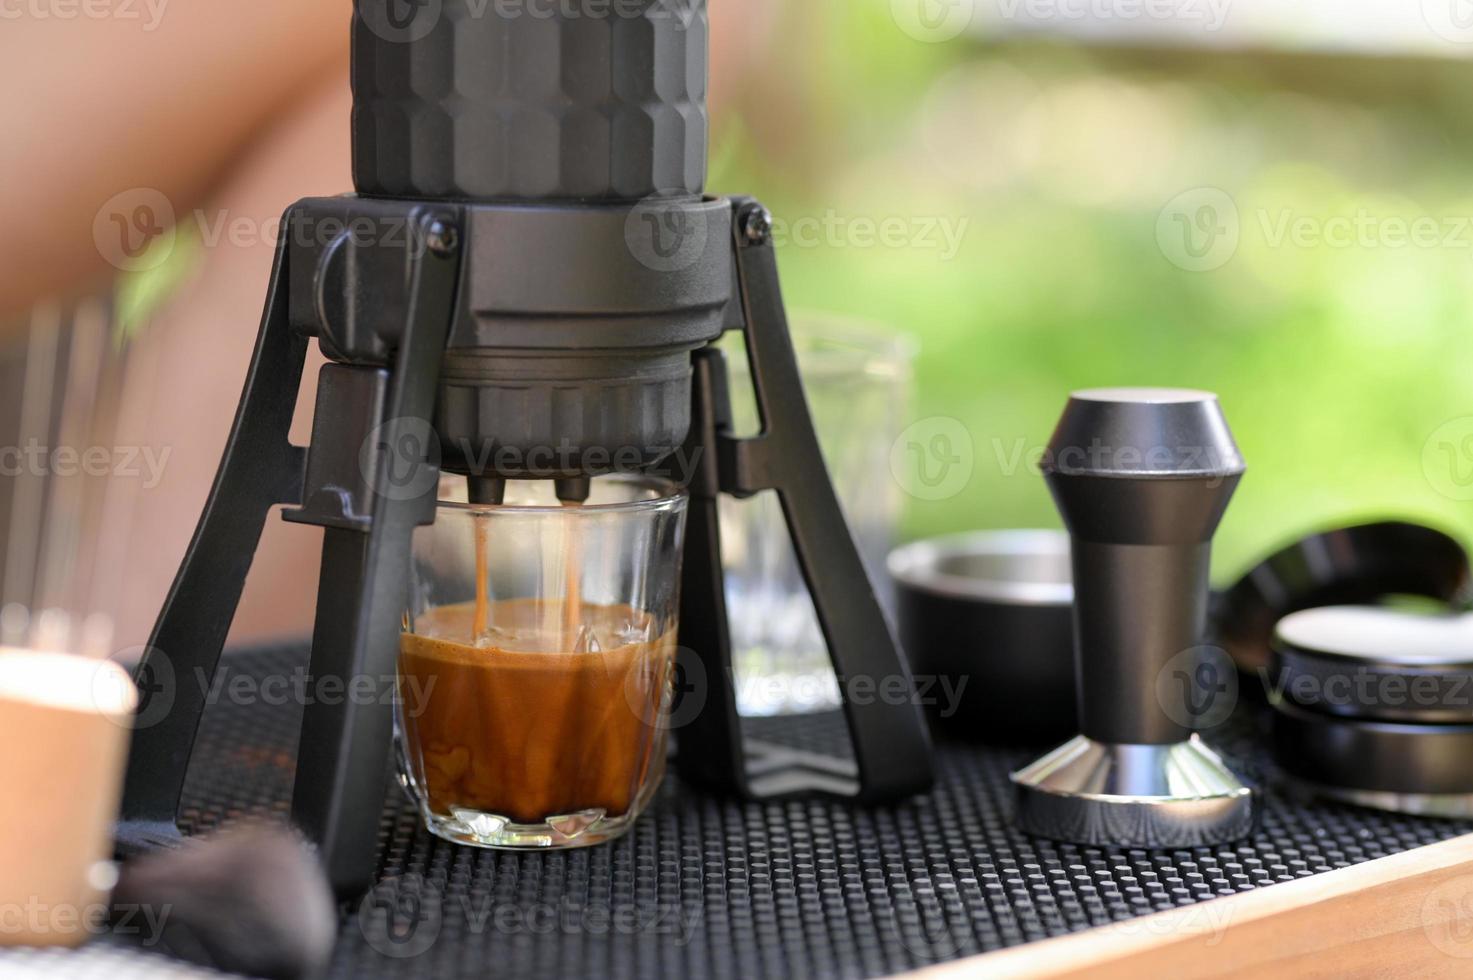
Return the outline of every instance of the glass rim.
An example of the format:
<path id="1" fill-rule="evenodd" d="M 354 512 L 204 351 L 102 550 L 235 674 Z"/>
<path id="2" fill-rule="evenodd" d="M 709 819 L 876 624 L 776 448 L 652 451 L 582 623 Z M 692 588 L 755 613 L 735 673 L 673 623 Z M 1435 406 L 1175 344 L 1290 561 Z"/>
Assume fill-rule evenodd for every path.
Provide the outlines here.
<path id="1" fill-rule="evenodd" d="M 627 501 L 596 504 L 584 504 L 575 508 L 557 504 L 477 504 L 457 501 L 437 500 L 436 510 L 475 514 L 556 515 L 573 518 L 583 515 L 626 514 L 682 507 L 688 503 L 689 493 L 686 487 L 670 479 L 640 474 L 624 474 L 620 473 L 595 478 L 603 481 L 639 486 L 654 492 L 655 496 Z M 548 481 L 511 481 L 516 482 L 552 482 Z"/>

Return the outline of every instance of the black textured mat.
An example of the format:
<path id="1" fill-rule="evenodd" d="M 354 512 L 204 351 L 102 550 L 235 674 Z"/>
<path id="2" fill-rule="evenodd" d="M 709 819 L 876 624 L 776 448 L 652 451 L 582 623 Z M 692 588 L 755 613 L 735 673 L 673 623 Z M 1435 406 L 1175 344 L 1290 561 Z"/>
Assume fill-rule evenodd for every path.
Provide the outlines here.
<path id="1" fill-rule="evenodd" d="M 891 808 L 859 809 L 828 802 L 745 804 L 694 793 L 670 776 L 654 806 L 624 840 L 589 849 L 520 855 L 455 846 L 428 835 L 395 786 L 382 819 L 381 886 L 345 915 L 332 971 L 334 977 L 868 977 L 895 973 L 1343 867 L 1473 831 L 1473 823 L 1403 817 L 1300 798 L 1269 782 L 1261 830 L 1236 846 L 1164 852 L 1086 848 L 1031 839 L 1012 828 L 1008 772 L 1048 746 L 1008 751 L 942 744 L 938 751 L 939 784 L 931 795 Z M 194 834 L 250 812 L 286 814 L 299 707 L 219 703 L 208 710 L 185 792 L 184 829 Z M 1262 776 L 1261 737 L 1247 724 L 1214 741 L 1250 775 Z M 288 674 L 306 659 L 299 649 L 229 656 L 233 672 Z M 808 745 L 833 741 L 834 718 L 761 725 L 765 738 L 792 737 Z"/>

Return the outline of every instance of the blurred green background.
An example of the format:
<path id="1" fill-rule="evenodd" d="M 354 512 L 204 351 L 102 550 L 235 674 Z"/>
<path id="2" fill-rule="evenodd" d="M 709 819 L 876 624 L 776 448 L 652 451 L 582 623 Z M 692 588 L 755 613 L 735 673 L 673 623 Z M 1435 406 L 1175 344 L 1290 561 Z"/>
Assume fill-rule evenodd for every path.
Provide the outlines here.
<path id="1" fill-rule="evenodd" d="M 757 194 L 794 230 L 780 252 L 790 306 L 872 317 L 918 339 L 916 419 L 943 415 L 961 420 L 972 437 L 975 472 L 964 492 L 938 502 L 908 501 L 905 538 L 981 527 L 1054 526 L 1058 520 L 1036 471 L 1009 466 L 1017 446 L 1042 447 L 1071 388 L 1131 384 L 1203 387 L 1219 393 L 1251 468 L 1219 536 L 1218 576 L 1225 577 L 1311 529 L 1378 516 L 1408 517 L 1473 537 L 1473 390 L 1465 377 L 1473 360 L 1473 114 L 1466 110 L 1473 66 L 1453 58 L 1317 53 L 1289 46 L 1217 50 L 1193 46 L 1103 46 L 1039 37 L 1005 42 L 979 31 L 942 43 L 924 43 L 900 30 L 888 3 L 808 0 L 783 7 L 767 66 L 715 120 L 712 189 Z M 871 240 L 869 224 L 909 229 L 908 248 Z M 925 232 L 932 225 L 963 231 L 954 250 Z"/>

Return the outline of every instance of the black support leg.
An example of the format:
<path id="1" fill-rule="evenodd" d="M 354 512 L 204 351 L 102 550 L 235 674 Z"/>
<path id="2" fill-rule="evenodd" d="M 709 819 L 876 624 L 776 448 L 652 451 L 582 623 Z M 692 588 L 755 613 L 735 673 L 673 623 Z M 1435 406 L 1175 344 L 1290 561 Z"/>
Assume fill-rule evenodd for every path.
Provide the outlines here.
<path id="1" fill-rule="evenodd" d="M 723 361 L 710 350 L 696 354 L 693 430 L 687 452 L 705 453 L 693 486 L 682 618 L 683 657 L 699 662 L 708 684 L 702 715 L 680 731 L 680 759 L 686 778 L 759 797 L 784 796 L 804 791 L 850 795 L 867 802 L 892 801 L 930 788 L 933 778 L 929 737 L 907 665 L 859 555 L 824 462 L 802 384 L 782 300 L 775 255 L 770 238 L 751 217 L 766 215 L 754 201 L 737 199 L 734 241 L 747 351 L 763 432 L 753 439 L 735 439 L 730 430 Z M 840 683 L 857 767 L 776 746 L 741 742 L 733 687 L 713 479 L 721 492 L 744 496 L 771 489 L 778 494 L 798 560 Z M 729 769 L 725 764 L 734 754 L 740 763 Z"/>
<path id="2" fill-rule="evenodd" d="M 313 454 L 325 454 L 309 466 L 307 511 L 288 517 L 326 526 L 307 706 L 304 713 L 292 810 L 294 821 L 319 845 L 332 885 L 343 896 L 360 892 L 373 882 L 378 828 L 386 793 L 392 745 L 394 682 L 402 617 L 408 602 L 412 538 L 415 528 L 434 521 L 438 484 L 438 459 L 432 452 L 431 422 L 458 279 L 458 257 L 426 251 L 413 265 L 408 319 L 391 369 L 341 366 L 333 382 L 362 396 L 339 401 L 359 406 L 364 418 L 320 417 L 314 427 Z M 316 472 L 355 474 L 363 464 L 365 445 L 376 462 L 361 500 L 371 513 L 365 515 L 345 506 L 333 487 L 311 489 Z M 335 435 L 319 446 L 318 431 Z"/>
<path id="3" fill-rule="evenodd" d="M 714 446 L 731 429 L 724 357 L 716 348 L 705 348 L 693 354 L 693 405 L 691 431 L 684 450 L 685 458 L 696 461 L 690 482 L 681 594 L 677 697 L 697 699 L 695 704 L 675 703 L 671 716 L 686 721 L 677 734 L 680 750 L 677 760 L 685 779 L 747 796 L 746 765 L 732 671 L 729 621 L 724 588 L 719 518 L 720 472 Z"/>
<path id="4" fill-rule="evenodd" d="M 208 692 L 267 516 L 273 506 L 298 503 L 303 486 L 304 452 L 287 441 L 305 361 L 307 339 L 292 332 L 287 311 L 287 251 L 284 243 L 277 252 L 264 315 L 240 407 L 207 503 L 136 674 L 140 703 L 126 776 L 117 841 L 124 851 L 150 846 L 178 836 L 175 820 L 187 765 Z"/>

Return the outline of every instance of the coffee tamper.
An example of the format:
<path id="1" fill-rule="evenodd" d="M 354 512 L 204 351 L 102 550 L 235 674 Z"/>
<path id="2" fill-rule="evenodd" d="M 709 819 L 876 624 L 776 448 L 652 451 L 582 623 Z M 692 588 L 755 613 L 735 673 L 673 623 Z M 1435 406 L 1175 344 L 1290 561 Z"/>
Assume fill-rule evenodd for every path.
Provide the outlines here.
<path id="1" fill-rule="evenodd" d="M 1226 717 L 1237 688 L 1226 656 L 1204 646 L 1207 624 L 1211 540 L 1245 468 L 1214 394 L 1162 389 L 1110 389 L 1078 392 L 1072 397 L 1050 443 L 1042 469 L 1070 535 L 1075 589 L 1075 646 L 1081 734 L 1013 775 L 1021 828 L 1039 836 L 1085 844 L 1175 849 L 1225 842 L 1246 836 L 1253 823 L 1253 793 L 1196 734 Z"/>

